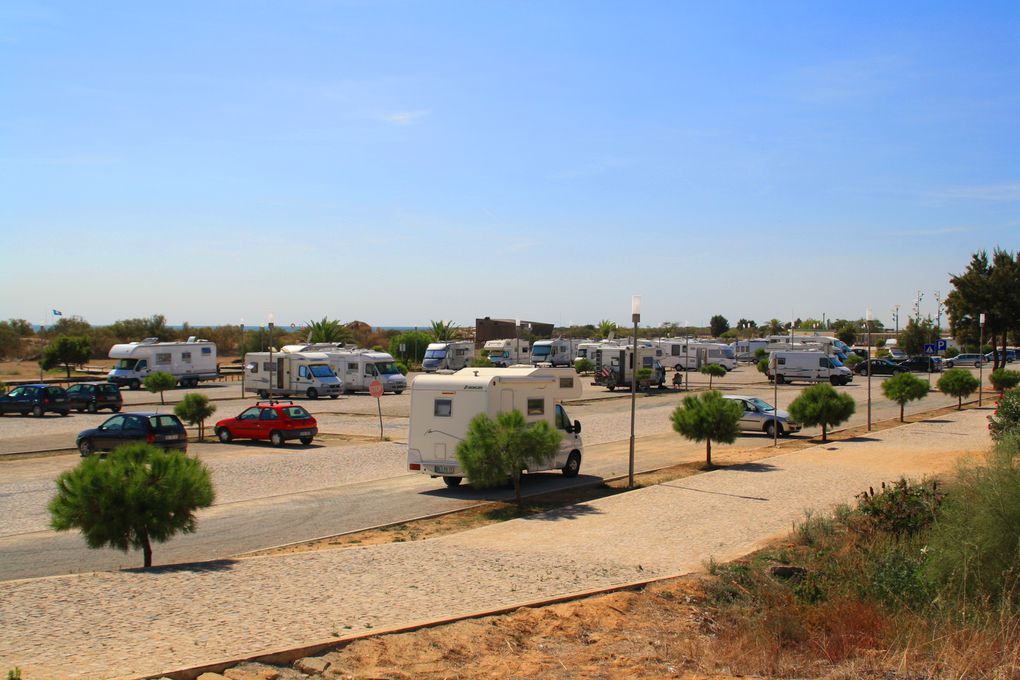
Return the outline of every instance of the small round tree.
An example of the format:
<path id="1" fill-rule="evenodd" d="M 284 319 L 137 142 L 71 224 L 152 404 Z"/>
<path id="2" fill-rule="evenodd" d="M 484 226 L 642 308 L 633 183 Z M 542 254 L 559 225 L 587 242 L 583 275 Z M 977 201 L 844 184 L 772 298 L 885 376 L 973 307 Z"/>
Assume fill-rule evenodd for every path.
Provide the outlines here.
<path id="1" fill-rule="evenodd" d="M 575 369 L 577 373 L 582 374 L 589 373 L 594 370 L 594 365 L 591 360 L 586 358 L 582 358 L 575 361 Z"/>
<path id="2" fill-rule="evenodd" d="M 855 413 L 856 404 L 850 395 L 838 392 L 830 384 L 820 383 L 807 388 L 791 403 L 788 410 L 791 418 L 805 426 L 822 426 L 822 441 L 827 442 L 827 428 L 844 423 Z"/>
<path id="3" fill-rule="evenodd" d="M 962 399 L 968 397 L 979 389 L 979 381 L 970 372 L 962 368 L 953 368 L 946 371 L 938 381 L 937 386 L 940 391 L 948 395 L 958 397 L 958 410 L 962 410 Z"/>
<path id="4" fill-rule="evenodd" d="M 887 398 L 899 404 L 900 408 L 900 422 L 904 422 L 904 407 L 907 402 L 924 398 L 928 395 L 929 389 L 928 383 L 910 373 L 900 373 L 884 381 L 882 385 L 882 391 Z"/>
<path id="5" fill-rule="evenodd" d="M 996 391 L 1003 393 L 1005 390 L 1015 388 L 1020 382 L 1020 372 L 999 368 L 990 374 L 989 379 Z"/>
<path id="6" fill-rule="evenodd" d="M 549 463 L 557 455 L 561 434 L 544 421 L 528 424 L 520 410 L 498 413 L 494 420 L 481 413 L 470 421 L 466 437 L 457 445 L 456 456 L 470 483 L 475 487 L 483 488 L 501 485 L 510 477 L 513 481 L 518 511 L 523 513 L 523 502 L 521 494 L 521 474 L 526 469 Z"/>
<path id="7" fill-rule="evenodd" d="M 160 394 L 161 404 L 165 404 L 164 396 L 164 392 L 175 387 L 177 382 L 173 375 L 161 371 L 157 371 L 147 376 L 143 381 L 143 385 L 150 393 L 154 393 L 158 392 Z"/>
<path id="8" fill-rule="evenodd" d="M 199 393 L 189 393 L 174 407 L 174 412 L 178 417 L 192 425 L 197 425 L 199 432 L 199 440 L 204 441 L 204 423 L 206 419 L 213 415 L 216 410 L 216 406 L 209 403 L 209 399 L 206 395 Z"/>
<path id="9" fill-rule="evenodd" d="M 674 430 L 688 439 L 706 442 L 706 467 L 712 467 L 711 450 L 712 441 L 731 443 L 735 441 L 739 431 L 739 421 L 743 412 L 737 401 L 724 399 L 719 391 L 709 391 L 700 395 L 688 396 L 684 398 L 682 405 L 677 407 L 672 414 L 671 418 Z"/>
<path id="10" fill-rule="evenodd" d="M 701 373 L 709 376 L 710 380 L 709 389 L 712 390 L 713 377 L 722 377 L 726 375 L 727 371 L 722 365 L 711 363 L 701 367 L 700 371 Z"/>
<path id="11" fill-rule="evenodd" d="M 108 545 L 126 552 L 132 547 L 143 549 L 145 568 L 152 566 L 152 541 L 163 543 L 177 533 L 193 533 L 196 527 L 195 510 L 212 505 L 214 493 L 209 470 L 201 462 L 178 451 L 167 451 L 143 442 L 118 448 L 105 458 L 94 456 L 85 458 L 78 466 L 61 474 L 57 481 L 57 495 L 48 503 L 52 528 L 60 532 L 79 528 L 88 546 L 94 549 Z"/>

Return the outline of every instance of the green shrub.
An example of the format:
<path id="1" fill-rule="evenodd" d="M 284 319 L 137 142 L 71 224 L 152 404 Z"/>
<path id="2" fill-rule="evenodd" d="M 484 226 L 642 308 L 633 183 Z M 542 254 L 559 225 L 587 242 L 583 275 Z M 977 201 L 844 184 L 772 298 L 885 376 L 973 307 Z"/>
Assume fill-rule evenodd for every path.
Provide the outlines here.
<path id="1" fill-rule="evenodd" d="M 955 347 L 949 347 L 944 354 L 945 358 L 954 358 L 960 354 L 960 350 Z"/>
<path id="2" fill-rule="evenodd" d="M 1013 389 L 1004 392 L 996 403 L 996 408 L 994 412 L 989 418 L 989 427 L 992 437 L 998 441 L 1010 434 L 1020 433 L 1020 390 Z"/>
<path id="3" fill-rule="evenodd" d="M 492 367 L 495 365 L 486 357 L 479 357 L 471 360 L 469 366 L 477 368 L 483 368 Z"/>
<path id="4" fill-rule="evenodd" d="M 723 366 L 714 363 L 710 363 L 701 367 L 700 372 L 705 375 L 708 375 L 710 379 L 709 389 L 712 389 L 712 382 L 714 377 L 722 377 L 726 375 L 727 371 Z"/>
<path id="5" fill-rule="evenodd" d="M 1020 372 L 999 368 L 992 372 L 989 378 L 991 383 L 996 390 L 1000 392 L 1017 387 L 1020 382 Z"/>
<path id="6" fill-rule="evenodd" d="M 408 366 L 403 362 L 397 361 L 395 365 L 402 374 L 406 376 L 408 373 Z"/>
<path id="7" fill-rule="evenodd" d="M 638 382 L 647 381 L 651 379 L 652 375 L 652 368 L 643 367 L 638 369 L 635 375 L 635 377 Z"/>
<path id="8" fill-rule="evenodd" d="M 578 359 L 575 363 L 575 369 L 577 373 L 582 374 L 589 373 L 594 370 L 594 365 L 592 361 L 586 358 L 581 358 L 583 359 Z"/>
<path id="9" fill-rule="evenodd" d="M 768 359 L 768 353 L 766 349 L 760 347 L 754 351 L 754 358 L 756 362 L 760 362 L 763 359 Z"/>
<path id="10" fill-rule="evenodd" d="M 979 380 L 968 371 L 962 368 L 953 368 L 944 372 L 937 384 L 938 389 L 945 394 L 958 397 L 958 410 L 962 409 L 962 399 L 967 397 L 977 391 L 979 386 Z"/>
<path id="11" fill-rule="evenodd" d="M 904 478 L 887 487 L 883 481 L 879 493 L 872 488 L 858 495 L 858 511 L 877 529 L 897 537 L 914 535 L 930 526 L 934 522 L 937 511 L 946 495 L 939 491 L 935 481 L 930 484 L 912 485 Z"/>
<path id="12" fill-rule="evenodd" d="M 216 406 L 209 403 L 209 399 L 206 395 L 196 392 L 187 394 L 174 408 L 174 413 L 182 420 L 192 425 L 197 425 L 199 429 L 199 440 L 203 441 L 205 430 L 205 420 L 211 416 L 216 410 Z"/>
<path id="13" fill-rule="evenodd" d="M 756 367 L 759 373 L 763 374 L 767 374 L 768 372 L 769 361 L 767 357 L 758 361 Z"/>
<path id="14" fill-rule="evenodd" d="M 904 423 L 904 414 L 905 404 L 910 401 L 923 399 L 928 396 L 929 388 L 927 381 L 919 378 L 910 373 L 900 373 L 889 378 L 882 383 L 882 392 L 889 399 L 899 404 L 900 408 L 900 421 Z"/>
<path id="15" fill-rule="evenodd" d="M 827 431 L 829 427 L 841 424 L 850 418 L 855 413 L 856 403 L 850 395 L 838 392 L 830 384 L 820 383 L 807 388 L 791 403 L 788 410 L 792 419 L 806 426 L 822 426 L 823 442 L 827 441 Z"/>

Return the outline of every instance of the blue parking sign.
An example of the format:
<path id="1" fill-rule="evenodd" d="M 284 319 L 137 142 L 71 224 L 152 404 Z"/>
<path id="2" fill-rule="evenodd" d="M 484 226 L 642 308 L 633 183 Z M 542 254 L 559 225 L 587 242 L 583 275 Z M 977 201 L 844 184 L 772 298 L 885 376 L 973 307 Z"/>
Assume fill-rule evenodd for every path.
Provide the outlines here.
<path id="1" fill-rule="evenodd" d="M 937 350 L 941 352 L 948 350 L 948 344 L 946 339 L 939 339 L 937 342 Z"/>
<path id="2" fill-rule="evenodd" d="M 932 343 L 928 343 L 924 345 L 924 353 L 927 355 L 931 355 L 936 354 L 937 350 L 936 348 L 936 344 Z"/>

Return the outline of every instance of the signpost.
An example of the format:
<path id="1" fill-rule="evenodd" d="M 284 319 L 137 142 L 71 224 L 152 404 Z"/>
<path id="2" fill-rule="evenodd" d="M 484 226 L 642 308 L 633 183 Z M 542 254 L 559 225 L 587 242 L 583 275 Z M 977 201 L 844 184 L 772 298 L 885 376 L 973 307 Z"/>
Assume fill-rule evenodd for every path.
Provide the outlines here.
<path id="1" fill-rule="evenodd" d="M 377 379 L 370 382 L 369 391 L 370 396 L 376 398 L 379 417 L 380 433 L 380 441 L 383 441 L 383 424 L 381 410 L 381 404 L 380 399 L 384 392 L 383 384 Z"/>

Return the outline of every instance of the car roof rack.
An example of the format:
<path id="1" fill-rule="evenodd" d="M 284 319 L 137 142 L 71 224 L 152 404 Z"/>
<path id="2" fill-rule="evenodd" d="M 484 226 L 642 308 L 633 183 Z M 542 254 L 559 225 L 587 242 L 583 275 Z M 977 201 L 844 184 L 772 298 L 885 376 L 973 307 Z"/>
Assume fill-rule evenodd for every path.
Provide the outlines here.
<path id="1" fill-rule="evenodd" d="M 286 400 L 288 401 L 272 399 L 270 400 L 261 400 L 256 402 L 256 406 L 261 405 L 275 405 L 284 404 L 284 403 L 293 405 L 293 400 Z"/>

